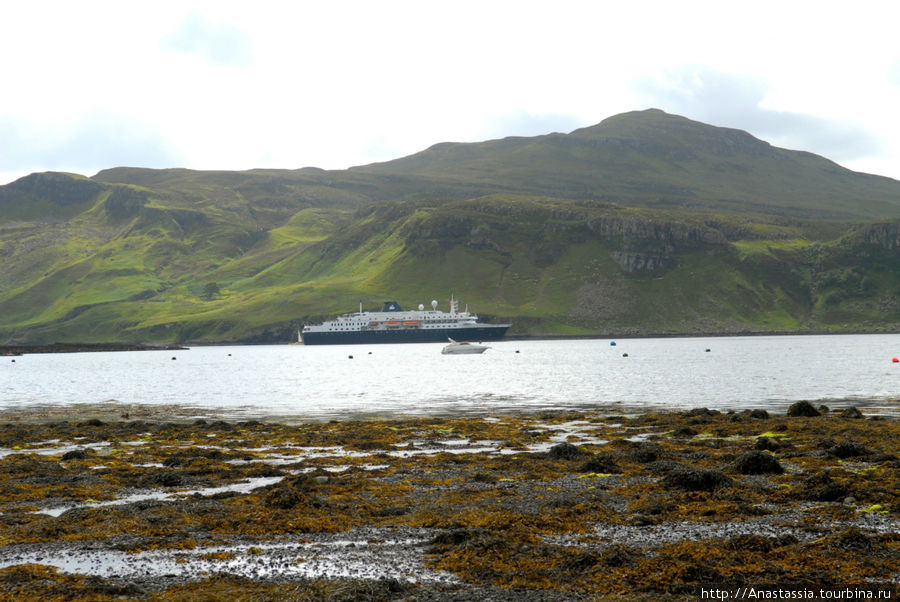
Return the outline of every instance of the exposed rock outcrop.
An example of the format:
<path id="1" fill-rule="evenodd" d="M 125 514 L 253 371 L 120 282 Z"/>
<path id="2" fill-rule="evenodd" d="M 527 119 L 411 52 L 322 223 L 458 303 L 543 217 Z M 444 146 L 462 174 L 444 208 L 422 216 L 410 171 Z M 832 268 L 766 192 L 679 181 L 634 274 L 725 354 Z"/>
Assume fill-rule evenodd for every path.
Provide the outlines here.
<path id="1" fill-rule="evenodd" d="M 864 242 L 877 245 L 890 250 L 900 249 L 900 220 L 891 220 L 893 221 L 880 222 L 869 225 L 862 230 L 861 235 Z"/>

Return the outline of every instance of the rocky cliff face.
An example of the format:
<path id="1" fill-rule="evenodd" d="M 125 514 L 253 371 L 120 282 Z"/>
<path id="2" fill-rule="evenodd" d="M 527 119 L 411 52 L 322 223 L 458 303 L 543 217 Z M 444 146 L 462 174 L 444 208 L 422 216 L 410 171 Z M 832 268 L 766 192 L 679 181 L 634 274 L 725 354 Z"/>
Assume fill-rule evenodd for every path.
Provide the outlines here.
<path id="1" fill-rule="evenodd" d="M 870 244 L 874 244 L 889 250 L 896 250 L 900 249 L 900 220 L 892 220 L 894 221 L 874 223 L 868 226 L 862 230 L 861 235 L 863 241 Z"/>
<path id="2" fill-rule="evenodd" d="M 595 219 L 588 222 L 588 227 L 605 239 L 643 240 L 668 243 L 674 246 L 682 247 L 727 244 L 727 239 L 719 230 L 706 226 L 693 225 L 681 222 L 658 220 L 653 220 L 641 217 L 624 217 L 614 216 Z"/>
<path id="3" fill-rule="evenodd" d="M 134 217 L 148 201 L 147 195 L 145 193 L 126 186 L 116 186 L 103 204 L 109 216 L 115 219 L 122 219 Z"/>
<path id="4" fill-rule="evenodd" d="M 647 273 L 652 274 L 660 274 L 678 265 L 677 255 L 678 251 L 705 248 L 724 250 L 728 242 L 723 233 L 711 227 L 671 221 L 660 221 L 637 217 L 616 217 L 599 218 L 588 222 L 588 227 L 600 237 L 611 249 L 610 255 L 627 274 Z"/>
<path id="5" fill-rule="evenodd" d="M 477 212 L 477 216 L 456 214 L 436 215 L 409 229 L 407 243 L 411 245 L 428 242 L 445 249 L 457 244 L 508 254 L 508 239 L 525 239 L 533 251 L 535 263 L 542 267 L 548 266 L 559 253 L 554 253 L 555 241 L 569 243 L 598 238 L 626 274 L 660 274 L 678 265 L 677 254 L 682 251 L 703 249 L 722 252 L 729 247 L 727 237 L 718 229 L 707 224 L 658 219 L 625 213 L 606 206 L 599 217 L 596 212 L 554 208 L 542 209 L 533 205 L 525 207 L 512 204 L 471 205 Z"/>

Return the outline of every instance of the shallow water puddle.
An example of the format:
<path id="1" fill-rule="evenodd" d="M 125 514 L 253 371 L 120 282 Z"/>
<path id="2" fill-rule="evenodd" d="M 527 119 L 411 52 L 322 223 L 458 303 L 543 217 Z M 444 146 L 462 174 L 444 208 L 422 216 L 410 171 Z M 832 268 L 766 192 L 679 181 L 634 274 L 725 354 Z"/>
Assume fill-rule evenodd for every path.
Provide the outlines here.
<path id="1" fill-rule="evenodd" d="M 181 490 L 170 492 L 157 492 L 139 493 L 113 500 L 69 505 L 35 511 L 38 513 L 58 517 L 67 511 L 78 508 L 91 508 L 107 506 L 122 505 L 144 501 L 166 501 L 198 494 L 205 497 L 227 492 L 247 493 L 255 489 L 276 483 L 284 479 L 283 475 L 276 477 L 264 477 L 252 478 L 229 485 L 189 490 Z"/>
<path id="2" fill-rule="evenodd" d="M 109 442 L 87 443 L 72 443 L 64 444 L 59 440 L 55 440 L 51 442 L 30 443 L 10 448 L 0 448 L 0 460 L 9 456 L 18 454 L 57 455 L 62 455 L 70 451 L 85 450 L 91 450 L 102 453 L 112 446 Z M 47 445 L 53 445 L 49 448 Z"/>
<path id="3" fill-rule="evenodd" d="M 534 451 L 545 451 L 556 444 L 566 442 L 575 444 L 602 445 L 608 443 L 608 439 L 602 439 L 593 434 L 598 430 L 618 427 L 621 425 L 585 421 L 580 419 L 563 423 L 555 424 L 540 423 L 532 425 L 532 429 L 542 429 L 553 434 L 549 437 L 549 443 L 538 445 L 539 449 Z"/>
<path id="4" fill-rule="evenodd" d="M 652 547 L 681 542 L 720 539 L 751 535 L 772 538 L 791 534 L 800 541 L 812 541 L 825 534 L 849 527 L 855 527 L 877 533 L 892 533 L 900 530 L 900 521 L 889 516 L 861 513 L 856 520 L 825 522 L 817 529 L 812 529 L 802 521 L 802 517 L 798 514 L 795 521 L 786 521 L 784 516 L 773 518 L 747 519 L 733 522 L 708 522 L 690 521 L 670 522 L 649 526 L 633 526 L 605 523 L 595 525 L 592 533 L 585 535 L 546 536 L 544 541 L 561 545 L 577 545 L 589 548 L 603 548 L 613 544 L 621 544 L 636 547 Z"/>
<path id="5" fill-rule="evenodd" d="M 398 578 L 415 582 L 455 582 L 456 578 L 449 573 L 426 570 L 423 564 L 423 551 L 427 538 L 425 533 L 411 533 L 406 537 L 380 538 L 393 535 L 386 533 L 366 533 L 364 537 L 352 538 L 353 533 L 319 537 L 317 541 L 293 541 L 273 543 L 228 545 L 198 547 L 191 550 L 154 550 L 131 553 L 113 549 L 98 549 L 77 544 L 60 543 L 50 548 L 40 544 L 17 546 L 15 553 L 5 554 L 0 561 L 0 568 L 29 563 L 54 566 L 67 573 L 122 578 L 168 576 L 199 578 L 209 574 L 221 572 L 253 578 L 292 577 L 313 578 L 344 578 L 365 579 Z"/>

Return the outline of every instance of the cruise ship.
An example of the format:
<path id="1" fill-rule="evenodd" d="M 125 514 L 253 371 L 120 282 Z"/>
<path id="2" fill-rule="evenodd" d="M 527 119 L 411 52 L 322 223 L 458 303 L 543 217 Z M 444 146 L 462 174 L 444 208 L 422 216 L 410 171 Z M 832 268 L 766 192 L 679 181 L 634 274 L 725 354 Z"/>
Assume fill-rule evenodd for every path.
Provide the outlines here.
<path id="1" fill-rule="evenodd" d="M 437 310 L 438 301 L 431 301 L 431 310 L 426 310 L 424 305 L 420 304 L 417 310 L 405 310 L 395 301 L 385 302 L 381 311 L 364 313 L 361 302 L 359 312 L 344 315 L 317 325 L 304 325 L 299 334 L 299 339 L 305 345 L 344 344 L 445 342 L 450 338 L 460 341 L 474 341 L 497 340 L 503 337 L 511 324 L 479 324 L 477 315 L 458 309 L 459 301 L 451 298 L 449 312 Z"/>

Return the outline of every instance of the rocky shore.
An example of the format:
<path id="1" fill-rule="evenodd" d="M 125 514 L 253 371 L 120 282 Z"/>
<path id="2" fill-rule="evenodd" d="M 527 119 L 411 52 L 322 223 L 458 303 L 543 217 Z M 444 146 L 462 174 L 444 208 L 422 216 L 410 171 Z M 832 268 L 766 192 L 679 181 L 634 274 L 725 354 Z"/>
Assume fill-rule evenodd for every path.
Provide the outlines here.
<path id="1" fill-rule="evenodd" d="M 700 587 L 772 586 L 878 588 L 900 596 L 900 421 L 863 414 L 851 408 L 834 413 L 802 403 L 779 415 L 760 410 L 726 414 L 706 409 L 625 416 L 580 412 L 313 423 L 198 418 L 171 408 L 134 407 L 117 404 L 69 409 L 0 412 L 0 599 L 466 600 L 699 599 Z"/>

